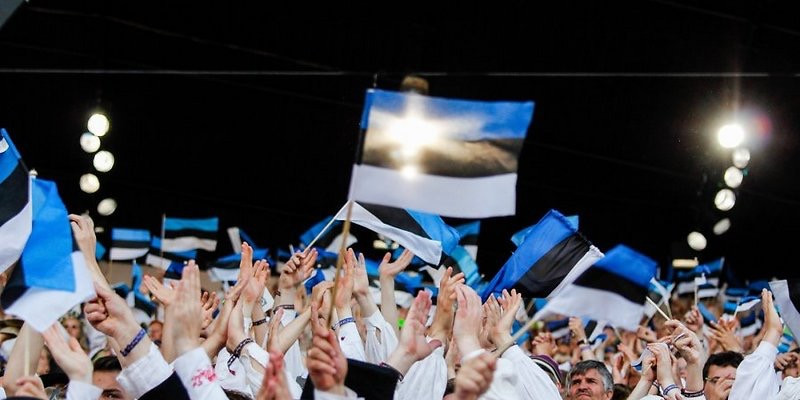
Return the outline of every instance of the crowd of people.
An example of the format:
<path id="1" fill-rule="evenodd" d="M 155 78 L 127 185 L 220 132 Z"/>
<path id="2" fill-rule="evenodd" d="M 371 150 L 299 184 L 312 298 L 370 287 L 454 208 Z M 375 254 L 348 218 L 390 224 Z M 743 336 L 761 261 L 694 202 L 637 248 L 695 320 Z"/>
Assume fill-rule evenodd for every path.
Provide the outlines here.
<path id="1" fill-rule="evenodd" d="M 128 303 L 111 289 L 94 259 L 95 235 L 90 218 L 71 215 L 74 236 L 92 272 L 97 297 L 42 333 L 5 315 L 0 334 L 3 359 L 2 398 L 65 398 L 73 400 L 120 399 L 425 399 L 658 399 L 800 399 L 800 372 L 796 344 L 784 353 L 777 352 L 785 329 L 768 290 L 761 292 L 763 324 L 755 334 L 743 337 L 736 318 L 707 321 L 691 300 L 673 298 L 669 305 L 676 319 L 645 318 L 638 331 L 622 331 L 608 325 L 605 339 L 598 345 L 589 341 L 581 318 L 570 318 L 568 334 L 557 338 L 542 325 L 537 326 L 526 340 L 514 342 L 512 328 L 525 307 L 521 295 L 512 290 L 484 301 L 464 281 L 463 275 L 448 268 L 439 281 L 435 300 L 430 291 L 419 291 L 409 308 L 397 307 L 394 277 L 408 266 L 412 256 L 409 252 L 393 261 L 388 253 L 380 265 L 380 302 L 371 295 L 364 259 L 348 249 L 339 279 L 318 283 L 307 295 L 303 283 L 315 271 L 318 253 L 312 249 L 294 254 L 273 277 L 265 260 L 252 260 L 252 248 L 244 243 L 238 281 L 226 291 L 212 294 L 201 289 L 199 267 L 190 261 L 177 284 L 166 285 L 155 277 L 145 277 L 144 287 L 162 310 L 163 320 L 155 320 L 144 326 L 137 321 Z M 275 298 L 272 307 L 262 301 L 265 291 Z M 719 311 L 712 299 L 707 306 Z"/>

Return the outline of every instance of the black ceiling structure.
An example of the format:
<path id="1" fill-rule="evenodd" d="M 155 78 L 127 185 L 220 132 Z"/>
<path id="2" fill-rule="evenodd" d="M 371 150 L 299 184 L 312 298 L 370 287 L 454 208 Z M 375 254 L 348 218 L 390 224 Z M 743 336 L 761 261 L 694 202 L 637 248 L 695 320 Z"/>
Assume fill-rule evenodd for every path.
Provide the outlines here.
<path id="1" fill-rule="evenodd" d="M 800 113 L 800 22 L 788 1 L 712 1 L 698 5 L 690 1 L 550 2 L 511 2 L 479 6 L 394 3 L 388 8 L 353 3 L 293 9 L 252 2 L 132 2 L 31 0 L 22 4 L 0 29 L 0 125 L 9 131 L 28 165 L 44 178 L 56 180 L 67 207 L 74 211 L 90 210 L 101 226 L 143 227 L 157 233 L 162 213 L 184 217 L 219 215 L 222 227 L 240 226 L 263 245 L 286 246 L 311 224 L 337 211 L 346 199 L 364 92 L 371 87 L 395 90 L 406 72 L 427 77 L 434 96 L 488 100 L 535 100 L 534 118 L 520 158 L 516 216 L 483 220 L 478 265 L 490 277 L 513 250 L 510 234 L 537 221 L 550 207 L 581 217 L 581 231 L 603 250 L 622 242 L 667 265 L 675 255 L 698 256 L 701 262 L 723 256 L 742 278 L 792 274 L 794 242 L 800 232 Z M 715 141 L 720 125 L 737 117 L 746 124 L 751 158 L 733 210 L 723 213 L 714 209 L 713 196 L 723 186 L 723 171 L 731 165 L 730 154 Z M 92 170 L 90 157 L 77 142 L 94 110 L 104 110 L 112 122 L 101 146 L 116 156 L 114 169 L 100 175 L 101 191 L 90 195 L 79 191 L 78 177 Z M 689 252 L 685 237 L 695 229 L 705 234 L 709 247 L 698 253 Z M 96 216 L 97 201 L 113 196 L 120 205 L 110 218 Z M 719 237 L 710 232 L 714 223 L 724 216 L 731 218 L 731 229 Z"/>

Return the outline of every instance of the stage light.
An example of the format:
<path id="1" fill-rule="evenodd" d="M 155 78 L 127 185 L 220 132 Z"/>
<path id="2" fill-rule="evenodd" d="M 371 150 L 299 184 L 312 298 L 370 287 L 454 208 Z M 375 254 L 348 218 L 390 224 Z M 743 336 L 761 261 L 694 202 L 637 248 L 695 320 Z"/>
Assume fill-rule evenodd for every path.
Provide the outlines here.
<path id="1" fill-rule="evenodd" d="M 738 168 L 742 169 L 746 167 L 750 160 L 750 153 L 748 149 L 744 148 L 738 148 L 733 151 L 732 156 L 732 161 L 734 165 Z"/>
<path id="2" fill-rule="evenodd" d="M 713 226 L 713 232 L 717 235 L 721 235 L 728 231 L 730 227 L 731 223 L 729 218 L 724 218 L 719 221 Z"/>
<path id="3" fill-rule="evenodd" d="M 114 199 L 110 198 L 106 198 L 99 202 L 98 207 L 97 205 L 97 210 L 99 214 L 104 216 L 108 216 L 114 213 L 117 207 L 117 203 Z"/>
<path id="4" fill-rule="evenodd" d="M 82 191 L 89 194 L 94 193 L 99 190 L 100 184 L 98 177 L 96 175 L 89 173 L 80 176 L 80 187 Z"/>
<path id="5" fill-rule="evenodd" d="M 88 119 L 87 125 L 88 131 L 97 136 L 104 136 L 108 132 L 110 125 L 108 118 L 104 114 L 99 113 L 95 113 Z"/>
<path id="6" fill-rule="evenodd" d="M 97 151 L 100 147 L 101 143 L 100 138 L 96 136 L 89 132 L 87 132 L 82 134 L 80 138 L 80 143 L 81 147 L 85 152 L 89 153 L 93 153 Z"/>
<path id="7" fill-rule="evenodd" d="M 706 248 L 707 242 L 706 238 L 701 233 L 694 231 L 689 234 L 687 238 L 688 243 L 691 248 L 697 251 L 701 251 Z"/>
<path id="8" fill-rule="evenodd" d="M 744 140 L 745 133 L 743 129 L 740 125 L 736 124 L 729 124 L 721 127 L 718 132 L 718 140 L 721 146 L 725 148 L 733 148 L 739 146 Z"/>
<path id="9" fill-rule="evenodd" d="M 733 191 L 729 189 L 725 188 L 720 190 L 716 195 L 714 201 L 715 205 L 719 210 L 724 211 L 729 211 L 735 205 L 736 197 Z"/>
<path id="10" fill-rule="evenodd" d="M 101 172 L 108 172 L 113 168 L 114 164 L 114 158 L 113 154 L 104 150 L 97 153 L 96 152 L 93 162 L 94 167 Z"/>
<path id="11" fill-rule="evenodd" d="M 731 188 L 735 188 L 739 187 L 743 179 L 743 175 L 742 171 L 735 167 L 731 166 L 725 171 L 724 176 L 724 180 L 727 186 Z"/>

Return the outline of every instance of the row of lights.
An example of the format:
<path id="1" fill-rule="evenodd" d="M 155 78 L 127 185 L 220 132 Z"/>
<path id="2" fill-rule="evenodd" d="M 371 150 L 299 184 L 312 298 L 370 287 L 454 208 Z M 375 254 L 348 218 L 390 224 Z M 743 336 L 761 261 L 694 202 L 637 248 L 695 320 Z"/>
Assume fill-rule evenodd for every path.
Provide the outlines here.
<path id="1" fill-rule="evenodd" d="M 739 187 L 742 183 L 745 173 L 743 169 L 747 167 L 751 156 L 749 150 L 741 146 L 745 138 L 745 131 L 739 124 L 729 124 L 720 128 L 717 135 L 718 142 L 724 149 L 733 149 L 731 156 L 733 165 L 727 168 L 723 175 L 723 181 L 727 187 L 720 189 L 714 197 L 714 205 L 720 211 L 725 212 L 729 211 L 734 207 L 736 200 L 736 193 L 732 190 Z M 702 233 L 695 231 L 688 234 L 687 241 L 692 250 L 703 251 L 707 244 L 707 239 Z M 721 235 L 728 231 L 731 225 L 730 218 L 724 217 L 713 226 L 712 230 L 715 235 Z"/>
<path id="2" fill-rule="evenodd" d="M 110 123 L 108 117 L 101 113 L 95 113 L 88 119 L 87 126 L 88 132 L 83 133 L 80 138 L 81 149 L 90 154 L 94 153 L 93 161 L 93 165 L 96 170 L 103 173 L 108 172 L 113 168 L 115 160 L 111 152 L 104 150 L 100 150 L 101 144 L 101 138 L 110 130 Z M 91 194 L 97 192 L 100 188 L 100 181 L 97 175 L 93 173 L 86 173 L 81 176 L 79 183 L 81 190 L 86 193 Z M 97 210 L 100 215 L 107 216 L 112 214 L 117 209 L 117 202 L 112 198 L 107 198 L 102 200 L 98 203 Z"/>

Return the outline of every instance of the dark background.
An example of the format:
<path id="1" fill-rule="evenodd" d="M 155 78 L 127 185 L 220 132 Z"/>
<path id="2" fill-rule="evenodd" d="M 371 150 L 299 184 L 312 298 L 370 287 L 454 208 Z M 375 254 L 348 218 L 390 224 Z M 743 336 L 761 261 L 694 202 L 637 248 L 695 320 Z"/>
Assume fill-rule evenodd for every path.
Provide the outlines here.
<path id="1" fill-rule="evenodd" d="M 23 4 L 0 30 L 0 126 L 7 128 L 27 162 L 41 177 L 55 180 L 70 211 L 95 210 L 98 200 L 111 196 L 120 204 L 111 218 L 99 218 L 98 225 L 147 228 L 158 233 L 161 214 L 189 217 L 221 216 L 220 254 L 229 252 L 224 227 L 241 226 L 263 246 L 286 246 L 313 223 L 338 210 L 345 200 L 364 91 L 371 86 L 395 90 L 405 72 L 418 72 L 429 79 L 432 95 L 483 100 L 535 100 L 534 119 L 520 157 L 516 216 L 483 221 L 478 263 L 489 278 L 511 252 L 510 234 L 537 221 L 550 207 L 581 216 L 581 230 L 603 251 L 623 242 L 667 265 L 674 256 L 699 256 L 701 263 L 723 255 L 741 277 L 787 276 L 794 270 L 800 206 L 798 139 L 800 78 L 800 20 L 788 1 L 618 1 L 505 2 L 477 7 L 456 3 L 308 3 L 295 10 L 272 2 L 150 1 L 127 2 L 32 0 Z M 746 125 L 752 158 L 732 212 L 715 212 L 713 200 L 731 156 L 716 143 L 716 129 L 737 115 Z M 92 170 L 91 157 L 78 146 L 89 116 L 97 107 L 107 111 L 112 125 L 101 146 L 117 157 L 113 171 L 99 174 L 102 190 L 89 196 L 78 189 L 78 177 Z M 685 238 L 692 229 L 704 232 L 710 243 L 702 253 L 689 253 Z M 725 214 L 731 218 L 732 228 L 722 236 L 712 235 L 711 226 Z"/>

